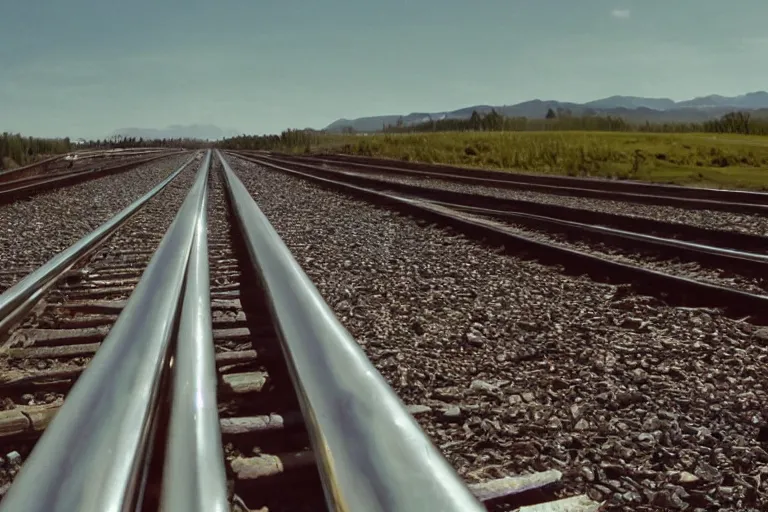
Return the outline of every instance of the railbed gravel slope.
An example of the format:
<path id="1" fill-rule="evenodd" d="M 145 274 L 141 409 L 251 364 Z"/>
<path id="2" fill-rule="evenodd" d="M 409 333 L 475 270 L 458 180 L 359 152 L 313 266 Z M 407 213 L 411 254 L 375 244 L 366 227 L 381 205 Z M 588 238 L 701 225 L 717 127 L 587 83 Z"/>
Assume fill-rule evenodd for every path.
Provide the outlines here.
<path id="1" fill-rule="evenodd" d="M 461 184 L 445 180 L 429 178 L 420 178 L 382 173 L 374 171 L 345 171 L 391 182 L 412 184 L 420 186 L 466 193 L 481 194 L 495 197 L 529 201 L 632 216 L 682 224 L 687 224 L 705 228 L 741 232 L 768 236 L 768 217 L 755 214 L 744 214 L 707 210 L 696 210 L 667 206 L 642 204 L 619 201 L 550 194 L 531 191 L 499 188 L 467 184 Z"/>
<path id="2" fill-rule="evenodd" d="M 200 161 L 193 163 L 124 225 L 98 249 L 90 261 L 98 264 L 106 258 L 113 255 L 118 263 L 121 259 L 120 252 L 127 250 L 144 249 L 155 250 L 160 241 L 172 222 L 194 181 Z M 0 442 L 0 499 L 4 495 L 13 479 L 33 448 L 34 441 L 22 441 Z M 45 359 L 29 360 L 0 357 L 0 375 L 13 370 L 22 372 L 30 370 L 61 370 L 85 366 L 90 362 L 91 357 L 79 357 L 67 360 L 59 359 Z M 0 410 L 10 410 L 19 405 L 33 405 L 50 404 L 64 398 L 63 392 L 40 392 L 22 395 L 26 402 L 17 403 L 10 396 L 0 396 Z M 21 327 L 56 328 L 55 319 L 34 312 L 22 322 Z M 51 303 L 67 302 L 61 298 L 66 296 L 66 288 L 60 288 L 57 283 L 45 298 Z M 165 171 L 158 169 L 154 171 L 147 171 L 147 185 L 151 185 L 154 178 L 159 178 Z M 131 260 L 134 268 L 142 269 L 150 262 L 148 258 L 140 260 Z M 108 299 L 128 299 L 128 293 L 121 296 L 113 294 Z M 87 270 L 91 264 L 87 262 L 82 267 Z"/>
<path id="3" fill-rule="evenodd" d="M 43 264 L 56 254 L 86 235 L 152 188 L 188 159 L 190 154 L 171 156 L 139 167 L 133 170 L 38 194 L 29 199 L 0 206 L 0 294 L 33 270 Z"/>
<path id="4" fill-rule="evenodd" d="M 237 172 L 329 304 L 405 402 L 424 409 L 416 418 L 464 478 L 477 480 L 536 470 L 557 469 L 564 471 L 565 493 L 586 492 L 594 499 L 608 499 L 609 510 L 758 510 L 768 506 L 768 432 L 764 427 L 768 411 L 765 384 L 768 378 L 768 330 L 726 318 L 711 310 L 667 307 L 653 298 L 634 295 L 628 288 L 562 275 L 555 268 L 498 254 L 461 236 L 236 159 L 231 159 Z"/>
<path id="5" fill-rule="evenodd" d="M 481 218 L 500 225 L 524 237 L 594 255 L 606 259 L 650 269 L 672 275 L 679 276 L 724 287 L 728 287 L 755 294 L 764 295 L 768 292 L 768 276 L 740 273 L 737 268 L 720 269 L 683 259 L 673 259 L 664 257 L 650 250 L 638 252 L 622 248 L 600 240 L 600 236 L 592 236 L 589 240 L 574 239 L 563 233 L 551 232 L 544 229 L 535 229 L 511 222 L 486 216 L 456 212 L 468 218 Z"/>

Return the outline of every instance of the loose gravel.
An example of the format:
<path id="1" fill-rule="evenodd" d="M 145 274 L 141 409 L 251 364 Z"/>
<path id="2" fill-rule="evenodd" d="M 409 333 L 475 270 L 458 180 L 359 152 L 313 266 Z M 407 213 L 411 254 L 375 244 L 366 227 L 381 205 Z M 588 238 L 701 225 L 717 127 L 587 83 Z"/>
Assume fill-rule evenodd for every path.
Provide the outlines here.
<path id="1" fill-rule="evenodd" d="M 506 189 L 484 186 L 457 183 L 439 179 L 421 178 L 373 172 L 358 172 L 345 170 L 345 172 L 371 177 L 387 182 L 404 183 L 426 187 L 452 191 L 487 195 L 495 197 L 529 201 L 546 204 L 551 204 L 602 212 L 619 214 L 682 224 L 687 224 L 705 228 L 740 232 L 768 236 L 768 217 L 755 214 L 745 214 L 708 210 L 695 210 L 666 206 L 631 203 L 619 201 L 557 195 L 523 190 Z"/>
<path id="2" fill-rule="evenodd" d="M 244 326 L 250 334 L 240 339 L 214 341 L 214 348 L 217 353 L 237 351 L 255 350 L 259 358 L 253 363 L 231 368 L 219 367 L 219 375 L 256 371 L 266 373 L 266 384 L 256 393 L 234 395 L 226 392 L 225 386 L 218 386 L 218 409 L 220 418 L 246 418 L 267 412 L 278 412 L 271 408 L 277 403 L 283 418 L 290 424 L 292 418 L 301 415 L 293 386 L 282 362 L 279 357 L 269 359 L 269 353 L 280 354 L 279 341 L 273 327 L 265 325 L 270 319 L 267 305 L 256 298 L 261 289 L 254 281 L 250 271 L 240 272 L 240 268 L 248 268 L 248 261 L 244 246 L 236 243 L 237 237 L 236 220 L 227 205 L 227 195 L 219 158 L 213 157 L 209 186 L 208 231 L 211 289 L 241 284 L 238 288 L 239 305 L 225 312 L 221 310 L 213 313 L 235 316 L 243 312 L 247 320 Z M 297 471 L 292 485 L 300 487 L 301 493 L 287 493 L 280 485 L 270 486 L 262 480 L 250 480 L 243 477 L 245 468 L 254 464 L 253 456 L 264 455 L 306 453 L 309 448 L 309 438 L 298 429 L 288 429 L 281 433 L 275 432 L 271 435 L 251 435 L 225 436 L 223 449 L 227 471 L 227 485 L 232 493 L 231 511 L 246 510 L 268 510 L 272 512 L 313 512 L 325 509 L 321 483 L 314 472 L 301 476 Z M 235 502 L 240 498 L 248 507 L 238 507 Z M 291 456 L 287 456 L 286 466 L 291 466 Z"/>
<path id="3" fill-rule="evenodd" d="M 188 155 L 176 155 L 146 164 L 128 172 L 107 176 L 64 188 L 39 194 L 31 198 L 0 206 L 0 293 L 55 255 L 95 229 L 153 187 L 189 158 Z"/>
<path id="4" fill-rule="evenodd" d="M 81 269 L 81 276 L 87 276 L 110 264 L 126 262 L 140 275 L 174 218 L 194 181 L 200 161 L 193 163 L 134 216 L 109 239 Z M 0 498 L 4 495 L 21 466 L 28 457 L 34 445 L 34 440 L 15 439 L 9 442 L 0 442 Z M 0 356 L 0 374 L 46 370 L 61 370 L 87 366 L 92 358 L 83 357 L 64 359 L 12 359 Z M 22 405 L 52 404 L 63 399 L 65 394 L 57 392 L 40 392 L 17 395 L 0 388 L 0 410 L 10 410 Z M 22 322 L 21 327 L 47 329 L 58 327 L 57 316 L 45 311 L 32 313 Z M 161 163 L 157 168 L 140 171 L 141 182 L 147 190 L 172 170 L 170 165 Z M 47 305 L 66 303 L 71 282 L 65 278 L 62 282 L 58 282 L 46 296 Z M 128 203 L 134 198 L 104 193 L 100 197 L 105 199 L 114 198 Z M 107 300 L 128 298 L 130 292 L 120 292 L 103 298 Z M 125 254 L 126 251 L 144 250 L 148 253 L 138 258 L 133 254 Z M 11 462 L 6 453 L 15 453 L 19 456 Z M 9 334 L 11 345 L 14 345 L 13 330 Z M 142 187 L 138 186 L 135 191 L 137 197 Z M 106 217 L 112 215 L 99 210 Z M 0 346 L 5 340 L 4 336 L 0 341 Z M 125 182 L 114 184 L 125 186 Z M 187 160 L 189 156 L 178 162 Z"/>
<path id="5" fill-rule="evenodd" d="M 704 266 L 694 261 L 665 258 L 657 253 L 650 251 L 637 252 L 622 248 L 600 241 L 600 236 L 587 240 L 575 240 L 564 234 L 529 228 L 525 226 L 489 217 L 457 212 L 466 217 L 473 218 L 481 218 L 500 225 L 524 237 L 594 255 L 602 258 L 647 268 L 664 273 L 688 278 L 721 286 L 734 288 L 754 294 L 765 295 L 768 290 L 768 281 L 765 276 L 742 275 L 737 268 L 721 269 Z"/>
<path id="6" fill-rule="evenodd" d="M 417 420 L 465 479 L 476 480 L 549 469 L 564 471 L 565 493 L 586 492 L 595 500 L 607 499 L 609 510 L 761 510 L 768 506 L 768 430 L 767 426 L 768 330 L 702 309 L 670 308 L 649 297 L 635 295 L 626 287 L 596 283 L 585 278 L 565 276 L 554 268 L 500 254 L 455 234 L 237 159 L 229 160 L 328 303 L 404 401 L 420 410 Z"/>
<path id="7" fill-rule="evenodd" d="M 657 257 L 651 253 L 639 253 L 621 249 L 604 243 L 571 240 L 565 235 L 532 229 L 512 222 L 504 222 L 505 225 L 520 235 L 546 242 L 552 243 L 620 262 L 647 267 L 657 271 L 686 277 L 722 286 L 730 287 L 757 294 L 765 294 L 768 289 L 768 284 L 764 277 L 742 276 L 726 270 L 709 268 L 694 262 L 672 260 Z M 376 178 L 386 182 L 400 182 L 422 186 L 472 193 L 477 193 L 502 197 L 511 197 L 508 190 L 457 184 L 442 180 L 424 179 L 393 175 L 375 174 Z M 750 218 L 752 222 L 766 221 L 768 227 L 768 218 L 719 212 L 708 211 L 709 214 L 724 215 Z M 584 199 L 522 191 L 512 191 L 514 196 L 519 193 L 562 199 Z M 612 204 L 630 208 L 641 206 L 647 209 L 648 205 L 637 205 L 614 201 L 607 201 Z M 679 212 L 673 221 L 680 223 L 698 224 L 695 222 L 688 222 Z M 698 213 L 700 212 L 669 207 L 651 207 L 669 210 L 681 210 L 686 213 Z M 712 229 L 724 229 L 722 225 L 718 227 L 711 224 L 700 226 Z M 606 209 L 607 212 L 627 214 L 628 212 Z M 651 217 L 659 220 L 670 220 L 662 216 L 666 212 L 661 212 L 661 217 Z M 370 176 L 370 173 L 351 172 L 351 174 Z M 538 200 L 534 197 L 525 197 L 526 200 Z M 478 215 L 462 214 L 471 217 L 483 217 Z M 586 199 L 590 201 L 607 202 L 598 200 Z M 402 195 L 397 192 L 391 192 L 397 195 Z"/>

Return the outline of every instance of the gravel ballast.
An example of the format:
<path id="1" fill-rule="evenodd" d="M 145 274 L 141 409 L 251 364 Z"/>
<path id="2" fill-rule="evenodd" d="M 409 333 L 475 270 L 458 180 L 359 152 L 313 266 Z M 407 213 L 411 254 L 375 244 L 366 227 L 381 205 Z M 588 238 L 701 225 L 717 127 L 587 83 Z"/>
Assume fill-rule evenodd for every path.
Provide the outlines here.
<path id="1" fill-rule="evenodd" d="M 284 175 L 232 158 L 232 165 L 329 304 L 403 400 L 421 412 L 415 417 L 463 477 L 473 482 L 523 472 L 557 469 L 564 472 L 565 493 L 585 492 L 595 500 L 607 499 L 610 510 L 759 510 L 768 505 L 768 466 L 765 383 L 768 376 L 768 329 L 726 318 L 713 311 L 668 307 L 653 298 L 634 295 L 629 289 L 564 275 L 555 268 L 506 256 L 455 234 Z"/>
<path id="2" fill-rule="evenodd" d="M 735 262 L 730 269 L 720 269 L 703 265 L 697 262 L 683 259 L 672 259 L 655 253 L 649 249 L 640 253 L 613 245 L 609 242 L 605 242 L 594 236 L 587 240 L 580 239 L 575 240 L 564 234 L 531 228 L 503 220 L 457 212 L 468 218 L 481 218 L 504 227 L 521 236 L 546 243 L 556 245 L 610 260 L 650 269 L 667 274 L 683 277 L 724 287 L 733 288 L 753 294 L 765 295 L 768 290 L 768 283 L 765 276 L 750 275 L 747 271 L 741 274 Z"/>
<path id="3" fill-rule="evenodd" d="M 459 183 L 438 179 L 413 177 L 374 172 L 346 171 L 344 172 L 375 178 L 379 180 L 397 183 L 404 183 L 431 188 L 467 193 L 480 194 L 495 197 L 529 201 L 546 204 L 558 205 L 595 211 L 619 214 L 690 225 L 711 229 L 733 231 L 768 236 L 768 217 L 755 214 L 745 214 L 708 210 L 699 210 L 657 205 L 651 205 L 610 200 L 549 194 L 531 191 L 499 188 Z"/>
<path id="4" fill-rule="evenodd" d="M 140 276 L 170 225 L 194 182 L 200 160 L 192 164 L 121 227 L 94 254 L 92 258 L 79 267 L 80 275 L 85 276 L 104 270 L 106 261 L 113 265 L 126 261 L 131 269 L 135 269 L 134 275 Z M 70 370 L 87 366 L 92 357 L 20 359 L 10 358 L 4 354 L 0 359 L 0 374 L 7 375 L 20 372 L 33 374 L 37 371 Z M 0 500 L 34 447 L 34 439 L 13 439 L 0 441 L 0 459 L 8 452 L 20 454 L 15 462 L 0 460 Z M 21 406 L 38 406 L 63 401 L 66 393 L 40 391 L 21 395 L 0 387 L 0 411 L 9 411 Z M 54 329 L 59 328 L 57 319 L 62 318 L 44 310 L 32 312 L 21 324 L 21 328 Z M 48 306 L 67 303 L 68 299 L 73 283 L 65 277 L 62 281 L 57 282 L 44 298 Z M 99 300 L 125 300 L 130 296 L 131 290 L 117 291 Z M 154 179 L 166 175 L 166 170 L 159 169 L 145 177 L 149 190 L 155 183 Z M 10 345 L 14 347 L 14 330 L 8 333 Z M 125 288 L 133 288 L 136 284 L 126 284 Z M 6 340 L 4 335 L 0 340 L 0 347 Z M 91 285 L 91 290 L 98 287 Z"/>
<path id="5" fill-rule="evenodd" d="M 133 170 L 38 194 L 28 199 L 0 206 L 0 280 L 0 293 L 60 252 L 96 228 L 149 190 L 190 158 L 190 154 L 170 156 L 141 166 Z"/>

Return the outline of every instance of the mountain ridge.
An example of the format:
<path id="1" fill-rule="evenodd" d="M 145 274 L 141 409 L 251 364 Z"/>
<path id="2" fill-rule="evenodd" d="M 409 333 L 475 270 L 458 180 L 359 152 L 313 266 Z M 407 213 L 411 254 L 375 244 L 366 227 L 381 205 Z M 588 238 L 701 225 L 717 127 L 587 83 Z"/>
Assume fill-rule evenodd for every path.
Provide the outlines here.
<path id="1" fill-rule="evenodd" d="M 353 119 L 341 118 L 329 124 L 324 130 L 332 132 L 339 132 L 349 129 L 359 132 L 379 131 L 386 125 L 394 125 L 400 120 L 407 126 L 418 124 L 432 120 L 453 119 L 468 119 L 474 110 L 483 115 L 494 109 L 501 114 L 510 117 L 544 118 L 549 110 L 565 109 L 576 115 L 613 115 L 620 116 L 631 122 L 700 122 L 719 117 L 735 110 L 757 111 L 768 108 L 768 91 L 756 91 L 731 97 L 714 94 L 681 101 L 677 101 L 667 98 L 653 98 L 617 95 L 582 103 L 535 99 L 511 105 L 492 106 L 488 105 L 476 105 L 449 111 L 428 113 L 416 112 L 405 115 L 386 115 L 362 117 Z"/>

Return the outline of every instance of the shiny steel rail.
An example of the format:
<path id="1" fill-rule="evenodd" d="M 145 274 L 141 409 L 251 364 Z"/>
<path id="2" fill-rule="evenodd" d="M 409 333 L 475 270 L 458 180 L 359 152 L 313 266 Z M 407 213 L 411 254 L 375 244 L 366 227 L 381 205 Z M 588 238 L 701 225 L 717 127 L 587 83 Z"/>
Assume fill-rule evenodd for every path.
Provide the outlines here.
<path id="1" fill-rule="evenodd" d="M 274 322 L 307 426 L 330 510 L 341 511 L 457 511 L 468 512 L 485 510 L 448 463 L 431 443 L 396 395 L 337 319 L 221 154 L 216 151 L 224 169 L 226 189 L 251 262 L 265 289 Z"/>
<path id="2" fill-rule="evenodd" d="M 607 242 L 626 248 L 650 250 L 668 257 L 676 257 L 699 262 L 765 275 L 768 271 L 768 255 L 743 251 L 651 235 L 555 218 L 518 212 L 502 211 L 484 208 L 470 207 L 450 203 L 434 202 L 435 204 L 470 213 L 513 222 L 539 229 L 571 234 L 581 238 L 593 236 L 602 242 Z"/>
<path id="3" fill-rule="evenodd" d="M 71 246 L 55 256 L 45 264 L 34 271 L 0 295 L 0 334 L 7 330 L 10 325 L 24 314 L 39 300 L 47 285 L 51 284 L 53 280 L 112 233 L 178 176 L 193 161 L 194 155 L 170 175 L 141 197 L 132 203 L 109 220 Z"/>
<path id="4" fill-rule="evenodd" d="M 401 193 L 433 201 L 448 202 L 457 205 L 531 214 L 596 225 L 600 225 L 626 231 L 651 233 L 672 238 L 681 238 L 711 245 L 716 245 L 749 252 L 768 252 L 768 237 L 747 233 L 704 228 L 696 225 L 683 224 L 617 213 L 585 209 L 557 204 L 543 203 L 528 199 L 516 199 L 466 191 L 450 190 L 432 187 L 427 183 L 388 181 L 358 170 L 350 172 L 338 168 L 307 164 L 305 156 L 288 159 L 289 165 L 322 173 L 327 176 L 338 176 L 344 181 L 367 188 Z M 285 160 L 280 160 L 259 155 L 258 159 L 284 165 Z"/>
<path id="5" fill-rule="evenodd" d="M 70 392 L 64 404 L 39 441 L 0 506 L 1 512 L 117 512 L 137 509 L 141 502 L 157 419 L 157 402 L 168 361 L 190 254 L 199 228 L 199 221 L 206 194 L 209 158 L 200 169 L 194 184 L 125 307 L 96 354 Z"/>
<path id="6" fill-rule="evenodd" d="M 205 194 L 197 222 L 187 272 L 185 289 L 174 359 L 172 404 L 163 476 L 161 510 L 169 512 L 225 512 L 229 510 L 227 498 L 226 478 L 216 395 L 217 378 L 212 330 L 207 233 L 207 194 Z M 205 157 L 204 168 L 209 169 L 211 155 L 210 150 Z"/>
<path id="7" fill-rule="evenodd" d="M 341 167 L 409 175 L 481 185 L 485 184 L 496 187 L 519 188 L 528 188 L 542 192 L 567 195 L 587 195 L 612 199 L 611 194 L 620 194 L 616 198 L 645 203 L 640 196 L 649 196 L 648 203 L 663 202 L 665 197 L 671 201 L 679 199 L 712 201 L 709 207 L 717 206 L 717 203 L 726 203 L 752 205 L 768 205 L 768 193 L 750 191 L 691 187 L 627 180 L 616 180 L 603 178 L 562 176 L 493 170 L 463 168 L 454 166 L 416 162 L 403 162 L 398 160 L 335 154 L 321 157 L 284 155 L 279 157 L 326 163 Z M 695 202 L 689 203 L 682 202 L 676 203 L 682 206 L 699 204 Z"/>
<path id="8" fill-rule="evenodd" d="M 757 251 L 741 250 L 729 245 L 730 241 L 744 242 L 768 250 L 768 238 L 754 235 L 748 238 L 741 236 L 733 237 L 731 233 L 713 230 L 695 229 L 678 224 L 657 222 L 650 226 L 653 231 L 661 231 L 671 236 L 665 237 L 638 232 L 638 227 L 623 229 L 611 225 L 615 220 L 624 221 L 623 217 L 610 214 L 595 216 L 590 211 L 588 216 L 596 217 L 594 221 L 586 222 L 574 219 L 567 211 L 546 212 L 552 205 L 522 202 L 489 196 L 424 187 L 411 184 L 395 183 L 305 164 L 299 161 L 288 164 L 343 181 L 388 193 L 399 192 L 451 208 L 490 217 L 508 220 L 521 224 L 552 231 L 564 232 L 581 236 L 598 235 L 602 238 L 622 247 L 649 249 L 669 257 L 683 257 L 695 261 L 763 273 L 768 262 L 768 256 Z M 704 243 L 680 239 L 689 235 L 693 240 L 704 239 Z M 273 159 L 261 159 L 268 162 Z"/>
<path id="9" fill-rule="evenodd" d="M 0 183 L 0 203 L 5 203 L 42 192 L 49 189 L 74 184 L 93 178 L 121 172 L 170 156 L 170 154 L 163 154 L 142 158 L 134 159 L 130 161 L 107 167 L 106 166 L 73 170 L 62 170 L 53 172 L 48 175 L 38 175 Z"/>
<path id="10" fill-rule="evenodd" d="M 598 280 L 630 283 L 640 291 L 688 306 L 709 306 L 722 307 L 731 315 L 751 316 L 753 321 L 768 322 L 768 297 L 677 275 L 669 274 L 645 267 L 621 262 L 518 234 L 497 222 L 470 217 L 458 211 L 433 202 L 407 197 L 348 183 L 343 175 L 335 179 L 327 178 L 326 174 L 301 171 L 276 164 L 268 160 L 239 157 L 259 165 L 316 182 L 326 187 L 365 198 L 379 204 L 423 218 L 450 225 L 470 237 L 510 251 L 521 251 L 536 256 L 540 261 L 560 264 L 581 274 L 586 273 Z M 751 260 L 750 264 L 763 265 L 759 258 Z M 298 164 L 291 164 L 297 167 L 303 167 Z"/>

